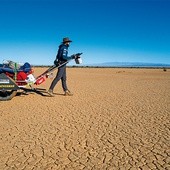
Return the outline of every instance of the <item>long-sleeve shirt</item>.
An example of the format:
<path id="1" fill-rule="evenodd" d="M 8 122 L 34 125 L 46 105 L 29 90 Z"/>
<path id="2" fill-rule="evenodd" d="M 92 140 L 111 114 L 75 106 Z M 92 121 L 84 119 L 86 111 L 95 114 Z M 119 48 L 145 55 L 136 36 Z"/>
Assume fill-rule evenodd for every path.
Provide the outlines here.
<path id="1" fill-rule="evenodd" d="M 68 56 L 68 46 L 64 44 L 61 44 L 59 47 L 57 55 L 57 59 L 60 61 L 66 61 L 72 59 L 72 57 L 70 56 Z"/>

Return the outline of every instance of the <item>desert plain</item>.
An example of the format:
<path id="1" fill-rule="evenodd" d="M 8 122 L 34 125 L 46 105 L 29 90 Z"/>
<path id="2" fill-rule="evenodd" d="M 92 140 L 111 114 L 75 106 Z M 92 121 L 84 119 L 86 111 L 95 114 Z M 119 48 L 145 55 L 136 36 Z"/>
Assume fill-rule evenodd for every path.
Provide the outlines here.
<path id="1" fill-rule="evenodd" d="M 170 170 L 170 68 L 163 72 L 163 69 L 115 68 L 67 68 L 67 83 L 70 90 L 75 95 L 71 96 L 64 96 L 60 81 L 55 88 L 55 97 L 49 97 L 45 92 L 44 96 L 36 93 L 19 94 L 10 101 L 0 101 L 0 170 L 99 170 L 153 170 L 157 169 L 162 170 Z M 38 88 L 48 89 L 52 80 L 49 78 L 42 84 Z M 48 68 L 34 68 L 34 75 L 37 76 Z"/>

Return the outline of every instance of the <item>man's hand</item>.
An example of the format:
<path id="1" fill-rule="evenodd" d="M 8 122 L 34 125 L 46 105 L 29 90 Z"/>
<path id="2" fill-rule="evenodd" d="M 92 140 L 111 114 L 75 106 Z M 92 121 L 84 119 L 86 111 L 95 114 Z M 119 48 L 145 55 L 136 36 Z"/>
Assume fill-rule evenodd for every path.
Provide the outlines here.
<path id="1" fill-rule="evenodd" d="M 72 54 L 74 55 L 71 55 L 72 59 L 76 59 L 76 54 Z"/>
<path id="2" fill-rule="evenodd" d="M 81 57 L 79 56 L 83 53 L 79 53 L 71 55 L 72 59 L 76 59 Z"/>
<path id="3" fill-rule="evenodd" d="M 59 65 L 59 62 L 57 60 L 54 60 L 54 65 L 57 65 L 55 66 Z"/>

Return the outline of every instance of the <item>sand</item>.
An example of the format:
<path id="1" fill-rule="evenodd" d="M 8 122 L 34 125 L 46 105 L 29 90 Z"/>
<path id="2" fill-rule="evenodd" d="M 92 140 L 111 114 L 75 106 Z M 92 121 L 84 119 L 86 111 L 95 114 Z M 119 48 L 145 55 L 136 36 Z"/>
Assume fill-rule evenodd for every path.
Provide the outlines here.
<path id="1" fill-rule="evenodd" d="M 15 96 L 11 101 L 0 101 L 0 170 L 47 170 L 51 169 L 56 170 L 119 170 L 136 170 L 161 169 L 170 170 L 170 70 L 156 69 L 106 68 L 67 68 L 68 82 L 68 88 L 75 94 L 72 96 L 63 96 L 63 93 L 60 82 L 55 88 L 56 97 L 42 96 L 35 93 Z M 48 89 L 52 80 L 48 78 L 45 83 L 37 87 Z M 42 73 L 47 68 L 35 68 L 35 75 Z"/>

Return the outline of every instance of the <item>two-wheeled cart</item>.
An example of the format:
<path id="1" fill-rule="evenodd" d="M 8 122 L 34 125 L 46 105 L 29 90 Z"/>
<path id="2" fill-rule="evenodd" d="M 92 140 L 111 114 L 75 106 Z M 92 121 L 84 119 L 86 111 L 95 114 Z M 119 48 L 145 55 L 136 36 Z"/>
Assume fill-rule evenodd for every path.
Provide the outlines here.
<path id="1" fill-rule="evenodd" d="M 52 72 L 59 68 L 60 67 L 68 63 L 70 60 L 67 61 L 61 64 L 55 64 L 50 67 L 44 72 L 42 74 L 35 78 L 35 77 L 33 74 L 33 69 L 29 63 L 27 63 L 27 62 L 22 65 L 19 65 L 19 64 L 9 60 L 2 64 L 0 64 L 0 101 L 3 101 L 10 100 L 15 96 L 16 96 L 19 91 L 26 92 L 34 92 L 38 94 L 44 95 L 44 93 L 48 93 L 46 91 L 46 89 L 38 88 L 33 87 L 33 85 L 39 85 L 43 83 L 47 78 L 51 76 Z M 79 59 L 81 59 L 80 56 L 83 53 L 78 53 L 79 57 L 80 58 L 75 59 L 76 64 L 81 64 Z"/>

